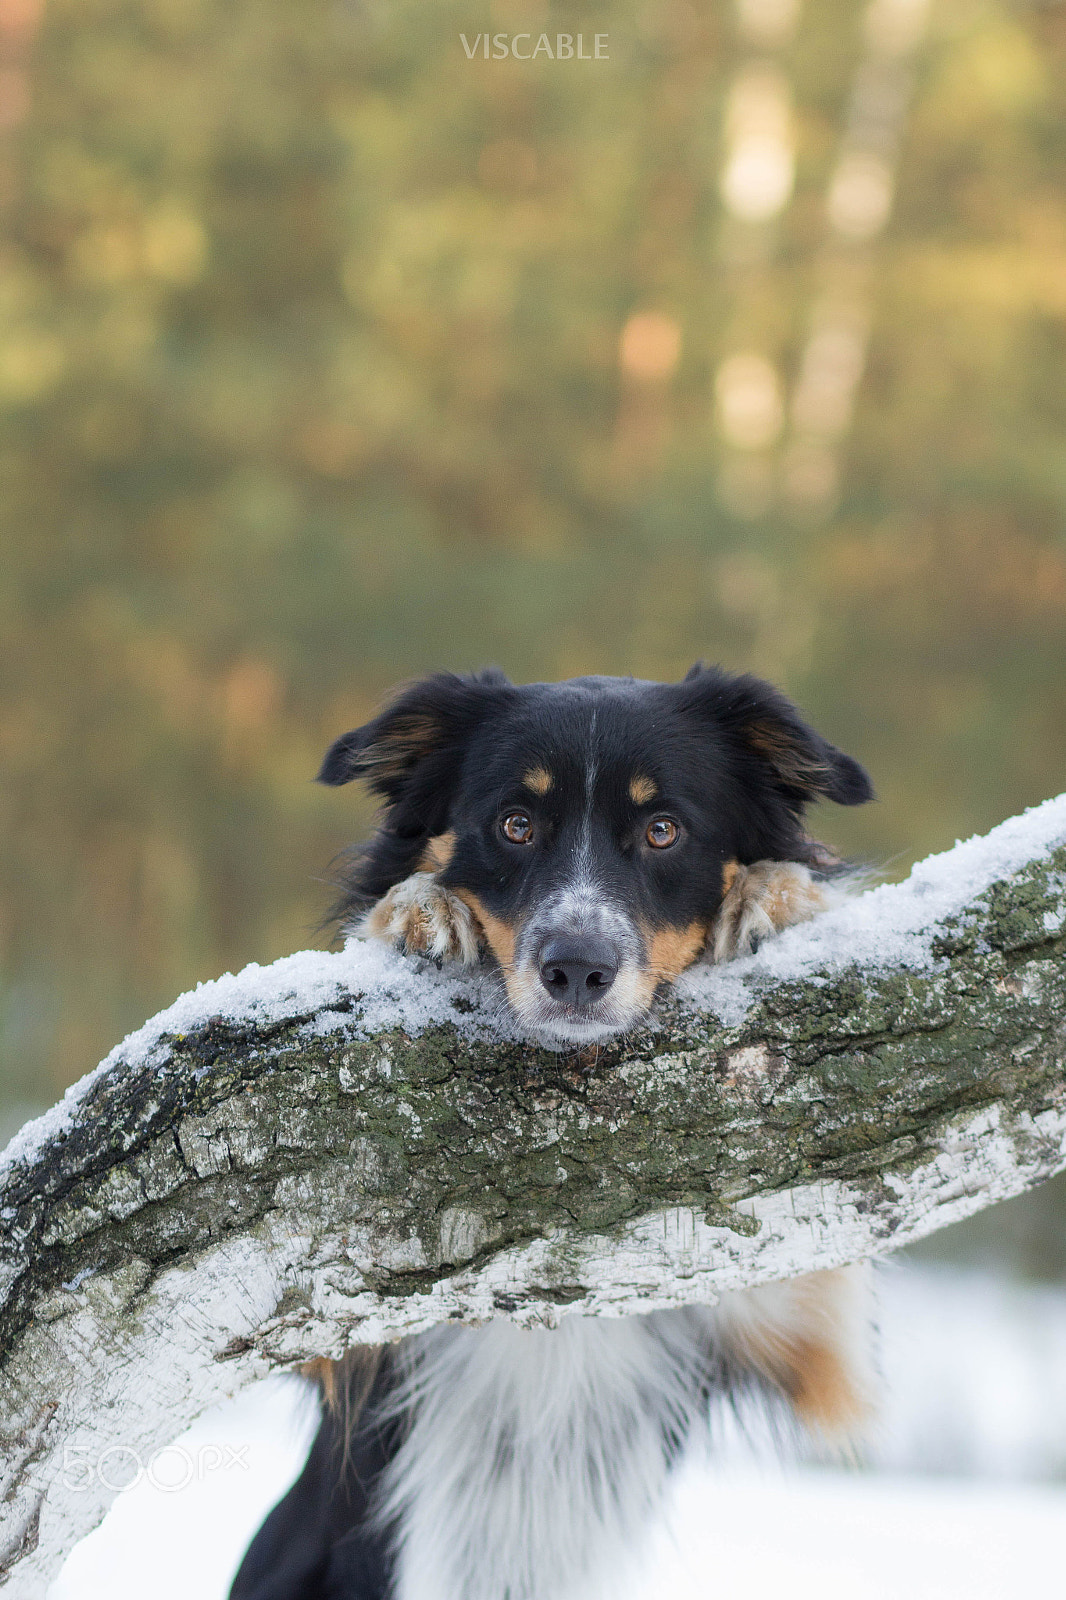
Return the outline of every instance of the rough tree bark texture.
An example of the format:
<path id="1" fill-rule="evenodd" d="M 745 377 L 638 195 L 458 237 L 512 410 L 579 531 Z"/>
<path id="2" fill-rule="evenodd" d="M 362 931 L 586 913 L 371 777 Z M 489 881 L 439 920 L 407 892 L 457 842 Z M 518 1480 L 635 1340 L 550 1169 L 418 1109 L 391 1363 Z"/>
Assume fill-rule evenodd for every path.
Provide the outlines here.
<path id="1" fill-rule="evenodd" d="M 418 1331 L 447 1318 L 553 1322 L 566 1313 L 618 1314 L 713 1298 L 722 1291 L 883 1252 L 1048 1177 L 1065 1165 L 1066 798 L 1044 807 L 1006 856 L 952 912 L 922 922 L 920 881 L 875 891 L 852 947 L 846 911 L 828 943 L 817 928 L 791 930 L 753 959 L 682 989 L 646 1031 L 591 1054 L 567 1058 L 488 1033 L 495 999 L 477 985 L 366 947 L 290 960 L 199 991 L 120 1049 L 35 1131 L 17 1141 L 0 1172 L 0 1566 L 14 1595 L 40 1597 L 68 1548 L 101 1518 L 115 1486 L 213 1401 L 280 1365 Z M 894 937 L 901 911 L 918 940 Z M 884 957 L 871 959 L 882 918 Z"/>

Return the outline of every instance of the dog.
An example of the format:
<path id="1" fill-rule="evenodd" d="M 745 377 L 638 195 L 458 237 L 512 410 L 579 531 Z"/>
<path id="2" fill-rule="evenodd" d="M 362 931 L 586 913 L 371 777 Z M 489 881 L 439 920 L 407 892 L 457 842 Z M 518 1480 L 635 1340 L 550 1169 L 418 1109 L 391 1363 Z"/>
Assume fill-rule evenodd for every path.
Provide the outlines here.
<path id="1" fill-rule="evenodd" d="M 678 974 L 699 960 L 722 962 L 751 952 L 764 937 L 821 911 L 847 889 L 845 865 L 804 831 L 804 809 L 818 798 L 853 806 L 873 798 L 865 769 L 810 728 L 790 701 L 764 681 L 697 664 L 679 684 L 601 677 L 516 686 L 499 672 L 432 676 L 401 691 L 374 720 L 334 741 L 318 776 L 328 786 L 363 778 L 385 804 L 379 831 L 347 861 L 336 915 L 342 929 L 442 961 L 484 965 L 524 1035 L 553 1050 L 579 1052 L 641 1025 Z M 864 1271 L 850 1267 L 727 1295 L 714 1305 L 612 1319 L 566 1317 L 556 1330 L 523 1330 L 502 1319 L 476 1328 L 448 1325 L 380 1350 L 353 1351 L 343 1362 L 308 1365 L 323 1395 L 323 1419 L 304 1471 L 255 1536 L 231 1590 L 231 1600 L 566 1600 L 611 1563 L 653 1512 L 674 1463 L 705 1425 L 711 1398 L 757 1396 L 816 1433 L 837 1438 L 860 1424 L 871 1398 L 870 1308 Z"/>

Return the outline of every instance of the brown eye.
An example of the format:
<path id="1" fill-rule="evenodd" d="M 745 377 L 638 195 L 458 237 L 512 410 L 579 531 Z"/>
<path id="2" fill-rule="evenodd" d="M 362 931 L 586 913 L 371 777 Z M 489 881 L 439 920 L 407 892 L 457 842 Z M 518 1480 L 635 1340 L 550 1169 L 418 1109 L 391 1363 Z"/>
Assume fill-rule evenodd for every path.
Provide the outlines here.
<path id="1" fill-rule="evenodd" d="M 648 844 L 657 849 L 667 848 L 675 843 L 679 835 L 679 829 L 676 823 L 667 818 L 659 817 L 650 822 L 646 830 L 646 837 Z"/>
<path id="2" fill-rule="evenodd" d="M 533 825 L 527 814 L 520 812 L 516 812 L 507 815 L 503 820 L 501 826 L 504 836 L 512 843 L 524 845 L 532 843 L 533 837 Z"/>

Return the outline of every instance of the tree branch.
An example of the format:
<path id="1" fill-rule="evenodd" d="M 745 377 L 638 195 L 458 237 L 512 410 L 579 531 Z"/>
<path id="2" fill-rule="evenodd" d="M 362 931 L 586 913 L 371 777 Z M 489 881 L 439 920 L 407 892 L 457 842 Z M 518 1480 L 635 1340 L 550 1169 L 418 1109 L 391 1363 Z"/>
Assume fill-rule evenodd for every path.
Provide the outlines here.
<path id="1" fill-rule="evenodd" d="M 554 1323 L 564 1313 L 616 1314 L 713 1299 L 723 1291 L 884 1252 L 1047 1178 L 1066 1165 L 1066 795 L 917 868 L 906 884 L 885 887 L 770 942 L 754 959 L 687 975 L 647 1030 L 592 1053 L 560 1057 L 498 1033 L 499 1000 L 491 977 L 444 972 L 366 944 L 335 955 L 308 953 L 202 986 L 131 1037 L 53 1111 L 20 1133 L 0 1162 L 0 1440 L 0 1565 L 14 1594 L 37 1597 L 69 1548 L 100 1519 L 118 1484 L 213 1401 L 280 1365 L 416 1332 L 448 1318 Z"/>

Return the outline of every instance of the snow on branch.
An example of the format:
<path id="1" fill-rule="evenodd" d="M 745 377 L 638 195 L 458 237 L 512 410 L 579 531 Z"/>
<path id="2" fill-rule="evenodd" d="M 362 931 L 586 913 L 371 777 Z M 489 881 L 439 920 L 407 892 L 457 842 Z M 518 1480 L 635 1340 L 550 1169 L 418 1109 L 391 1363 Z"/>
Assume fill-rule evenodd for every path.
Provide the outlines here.
<path id="1" fill-rule="evenodd" d="M 503 1316 L 541 1325 L 574 1313 L 613 1315 L 712 1299 L 724 1291 L 884 1252 L 1039 1182 L 1066 1166 L 1066 795 L 917 866 L 905 884 L 882 887 L 770 942 L 751 960 L 689 972 L 647 1029 L 590 1054 L 555 1056 L 508 1033 L 492 977 L 452 973 L 357 942 L 338 955 L 308 952 L 199 986 L 132 1036 L 0 1156 L 0 1570 L 12 1596 L 38 1597 L 71 1545 L 100 1519 L 127 1464 L 142 1463 L 214 1401 L 278 1366 L 420 1331 L 442 1320 Z"/>

